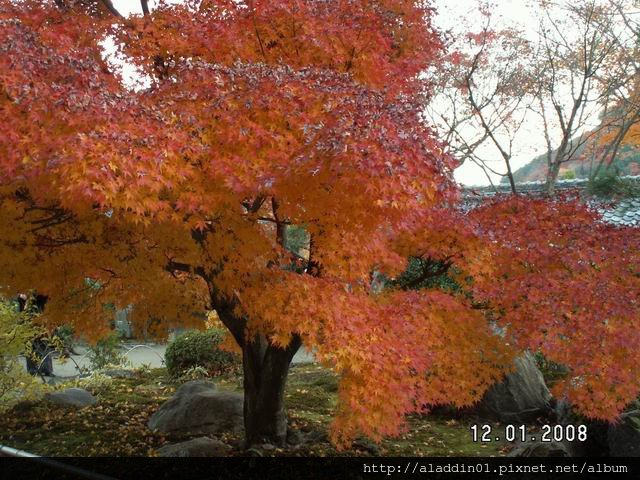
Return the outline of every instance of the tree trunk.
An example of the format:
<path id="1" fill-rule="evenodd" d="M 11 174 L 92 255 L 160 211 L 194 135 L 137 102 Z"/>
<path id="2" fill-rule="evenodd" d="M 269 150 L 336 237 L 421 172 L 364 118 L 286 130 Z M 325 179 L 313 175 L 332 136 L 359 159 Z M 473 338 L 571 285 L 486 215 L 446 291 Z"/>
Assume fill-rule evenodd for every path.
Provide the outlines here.
<path id="1" fill-rule="evenodd" d="M 286 445 L 287 427 L 287 418 L 284 403 L 284 391 L 291 361 L 301 344 L 300 338 L 296 335 L 286 348 L 280 348 L 270 344 L 264 336 L 258 335 L 251 341 L 246 341 L 243 347 L 244 393 L 244 418 L 246 446 L 267 443 L 282 447 Z"/>
<path id="2" fill-rule="evenodd" d="M 287 434 L 287 418 L 284 403 L 284 391 L 291 360 L 302 344 L 300 336 L 295 334 L 285 348 L 274 346 L 263 334 L 247 337 L 247 318 L 238 315 L 235 310 L 235 301 L 220 295 L 214 288 L 210 286 L 212 303 L 222 322 L 229 330 L 242 350 L 243 360 L 244 412 L 245 444 L 247 448 L 255 444 L 269 443 L 281 447 L 285 446 Z"/>
<path id="3" fill-rule="evenodd" d="M 512 194 L 517 195 L 516 185 L 515 182 L 512 170 L 510 163 L 510 158 L 505 157 L 504 159 L 507 167 L 507 175 L 509 182 Z"/>
<path id="4" fill-rule="evenodd" d="M 560 163 L 556 161 L 551 165 L 549 167 L 547 174 L 547 178 L 545 187 L 547 196 L 553 196 L 555 193 L 555 188 L 560 168 Z"/>

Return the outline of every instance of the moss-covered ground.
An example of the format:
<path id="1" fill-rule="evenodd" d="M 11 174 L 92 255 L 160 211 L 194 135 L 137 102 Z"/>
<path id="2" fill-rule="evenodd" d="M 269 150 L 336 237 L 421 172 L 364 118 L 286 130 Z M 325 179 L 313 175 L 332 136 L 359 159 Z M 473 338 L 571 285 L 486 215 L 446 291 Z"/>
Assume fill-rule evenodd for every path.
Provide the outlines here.
<path id="1" fill-rule="evenodd" d="M 149 418 L 180 384 L 178 380 L 171 378 L 163 368 L 145 372 L 137 372 L 133 378 L 116 378 L 93 391 L 99 401 L 93 406 L 78 410 L 59 408 L 45 402 L 21 404 L 0 416 L 0 444 L 47 456 L 152 456 L 160 446 L 185 439 L 154 434 L 146 426 Z M 478 420 L 447 409 L 427 415 L 413 415 L 407 418 L 408 429 L 402 436 L 385 439 L 379 446 L 364 439 L 356 441 L 351 449 L 337 452 L 327 439 L 327 432 L 337 400 L 337 380 L 331 372 L 316 364 L 304 364 L 292 366 L 287 388 L 286 399 L 291 427 L 303 432 L 306 440 L 295 448 L 269 451 L 274 455 L 317 456 L 349 455 L 414 456 L 503 456 L 507 447 L 502 441 L 483 444 L 473 443 L 469 427 Z M 233 375 L 213 380 L 223 389 L 240 390 L 241 378 Z M 241 438 L 231 435 L 222 435 L 220 439 L 232 446 L 231 455 L 243 455 Z"/>

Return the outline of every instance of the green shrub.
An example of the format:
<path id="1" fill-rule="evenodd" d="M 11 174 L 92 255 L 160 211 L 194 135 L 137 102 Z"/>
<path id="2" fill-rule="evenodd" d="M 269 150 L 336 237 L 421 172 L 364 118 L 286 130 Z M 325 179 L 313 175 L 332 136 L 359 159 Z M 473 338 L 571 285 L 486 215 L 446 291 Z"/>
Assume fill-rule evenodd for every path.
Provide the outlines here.
<path id="1" fill-rule="evenodd" d="M 101 394 L 111 389 L 114 383 L 113 378 L 97 371 L 94 371 L 86 377 L 83 377 L 75 380 L 72 384 L 74 387 L 83 388 L 91 392 L 92 394 L 97 395 Z"/>
<path id="2" fill-rule="evenodd" d="M 204 380 L 210 377 L 209 371 L 205 368 L 200 366 L 194 366 L 184 371 L 180 377 L 180 380 L 184 382 L 195 380 Z"/>
<path id="3" fill-rule="evenodd" d="M 640 186 L 632 180 L 619 177 L 619 172 L 609 169 L 589 181 L 587 188 L 588 192 L 593 195 L 607 198 L 612 197 L 635 197 L 640 195 Z"/>
<path id="4" fill-rule="evenodd" d="M 552 361 L 546 358 L 542 352 L 536 351 L 534 355 L 537 365 L 541 372 L 547 386 L 551 387 L 559 380 L 565 377 L 569 372 L 566 366 Z"/>
<path id="5" fill-rule="evenodd" d="M 406 290 L 435 289 L 441 290 L 452 293 L 459 293 L 463 290 L 461 286 L 453 277 L 455 267 L 436 259 L 415 257 L 410 257 L 406 270 L 395 279 L 387 283 L 387 287 L 394 287 Z"/>
<path id="6" fill-rule="evenodd" d="M 127 360 L 120 350 L 121 337 L 116 333 L 112 332 L 99 340 L 95 345 L 89 347 L 90 352 L 88 356 L 90 362 L 91 370 L 97 370 L 112 366 L 124 366 L 127 364 Z"/>
<path id="7" fill-rule="evenodd" d="M 28 312 L 18 312 L 13 304 L 0 299 L 0 413 L 4 412 L 18 403 L 23 401 L 36 400 L 42 397 L 49 388 L 39 378 L 28 374 L 18 360 L 18 356 L 25 351 L 30 344 L 31 339 L 40 332 L 32 323 L 32 315 Z"/>
<path id="8" fill-rule="evenodd" d="M 168 345 L 165 355 L 165 360 L 168 372 L 173 376 L 179 377 L 189 370 L 195 367 L 203 367 L 211 377 L 239 369 L 240 363 L 240 357 L 236 354 L 220 349 L 225 333 L 222 329 L 209 329 L 204 331 L 189 331 L 182 334 Z"/>
<path id="9" fill-rule="evenodd" d="M 69 325 L 62 325 L 54 331 L 53 339 L 57 341 L 60 347 L 59 350 L 63 353 L 67 354 L 73 352 L 74 336 L 75 332 L 73 327 Z"/>

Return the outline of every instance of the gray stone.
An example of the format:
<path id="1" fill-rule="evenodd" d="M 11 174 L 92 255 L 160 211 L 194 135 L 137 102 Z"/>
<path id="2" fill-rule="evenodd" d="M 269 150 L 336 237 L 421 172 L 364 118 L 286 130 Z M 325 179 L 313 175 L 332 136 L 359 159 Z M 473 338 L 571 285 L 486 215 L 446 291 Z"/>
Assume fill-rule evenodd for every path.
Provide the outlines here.
<path id="1" fill-rule="evenodd" d="M 510 457 L 573 457 L 570 446 L 560 442 L 543 442 L 539 440 L 534 441 L 520 442 L 506 455 Z"/>
<path id="2" fill-rule="evenodd" d="M 244 451 L 244 456 L 255 457 L 259 457 L 272 456 L 276 455 L 279 450 L 280 452 L 280 447 L 270 443 L 260 443 L 249 445 Z M 295 450 L 299 448 L 299 446 L 291 446 L 289 450 Z"/>
<path id="3" fill-rule="evenodd" d="M 259 448 L 255 447 L 249 447 L 245 452 L 245 456 L 252 457 L 263 457 L 263 453 Z"/>
<path id="4" fill-rule="evenodd" d="M 255 446 L 264 452 L 272 451 L 276 450 L 277 447 L 275 445 L 268 443 L 265 443 Z"/>
<path id="5" fill-rule="evenodd" d="M 303 443 L 304 441 L 304 436 L 300 431 L 296 429 L 288 428 L 287 431 L 287 435 L 286 440 L 289 445 L 299 445 Z"/>
<path id="6" fill-rule="evenodd" d="M 381 453 L 378 445 L 368 439 L 364 438 L 357 438 L 352 444 L 352 448 L 363 451 L 375 456 L 379 456 Z"/>
<path id="7" fill-rule="evenodd" d="M 242 438 L 237 438 L 233 440 L 229 444 L 233 450 L 241 450 L 245 449 L 246 443 L 244 439 Z"/>
<path id="8" fill-rule="evenodd" d="M 515 360 L 515 370 L 508 374 L 503 381 L 493 386 L 487 391 L 474 410 L 479 416 L 500 421 L 506 423 L 525 423 L 538 417 L 543 416 L 551 411 L 550 405 L 552 396 L 545 383 L 542 374 L 538 368 L 534 356 L 529 352 L 525 352 L 525 354 Z"/>
<path id="9" fill-rule="evenodd" d="M 147 424 L 151 430 L 166 434 L 214 434 L 224 432 L 242 433 L 243 427 L 243 395 L 238 393 L 225 391 L 218 391 L 212 382 L 204 381 L 191 381 L 181 386 L 170 399 L 165 402 L 152 416 Z"/>
<path id="10" fill-rule="evenodd" d="M 306 442 L 311 443 L 319 443 L 328 441 L 328 437 L 326 432 L 318 430 L 313 430 L 306 433 L 304 437 Z"/>
<path id="11" fill-rule="evenodd" d="M 182 395 L 187 396 L 193 395 L 197 393 L 206 392 L 216 389 L 216 385 L 212 382 L 207 380 L 192 380 L 194 381 L 189 381 L 181 385 L 175 392 L 174 396 Z"/>
<path id="12" fill-rule="evenodd" d="M 157 452 L 159 457 L 219 457 L 228 455 L 229 447 L 222 442 L 206 437 L 200 437 L 186 441 L 161 447 Z"/>
<path id="13" fill-rule="evenodd" d="M 62 407 L 75 408 L 81 409 L 92 405 L 96 403 L 96 398 L 91 393 L 84 389 L 78 388 L 70 388 L 64 390 L 52 392 L 45 395 L 45 400 Z"/>
<path id="14" fill-rule="evenodd" d="M 621 415 L 618 423 L 609 425 L 608 436 L 609 455 L 615 457 L 640 457 L 640 410 L 632 410 Z"/>
<path id="15" fill-rule="evenodd" d="M 555 415 L 557 423 L 563 425 L 574 424 L 579 423 L 580 417 L 574 413 L 570 403 L 564 398 L 556 401 L 555 410 Z"/>

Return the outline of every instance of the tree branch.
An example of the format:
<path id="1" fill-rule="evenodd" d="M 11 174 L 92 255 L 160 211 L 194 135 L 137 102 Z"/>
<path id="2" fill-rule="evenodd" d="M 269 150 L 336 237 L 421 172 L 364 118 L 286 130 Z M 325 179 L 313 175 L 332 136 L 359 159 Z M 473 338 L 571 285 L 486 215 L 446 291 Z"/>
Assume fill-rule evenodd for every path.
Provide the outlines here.
<path id="1" fill-rule="evenodd" d="M 100 0 L 101 2 L 107 9 L 111 14 L 119 18 L 124 19 L 124 17 L 115 7 L 112 2 L 112 0 Z"/>
<path id="2" fill-rule="evenodd" d="M 148 0 L 140 0 L 141 6 L 144 16 L 148 16 L 150 13 L 149 7 L 148 4 Z"/>
<path id="3" fill-rule="evenodd" d="M 178 262 L 170 259 L 165 266 L 165 270 L 170 273 L 179 272 L 188 273 L 194 275 L 194 274 L 201 277 L 206 281 L 208 280 L 206 271 L 203 267 L 199 266 L 192 266 L 188 264 L 182 262 Z"/>
<path id="4" fill-rule="evenodd" d="M 421 263 L 422 271 L 418 276 L 402 286 L 402 290 L 409 290 L 414 288 L 423 282 L 430 278 L 433 278 L 447 273 L 453 263 L 451 259 L 453 256 L 449 256 L 441 261 L 436 261 L 430 258 L 424 259 L 420 259 Z"/>

